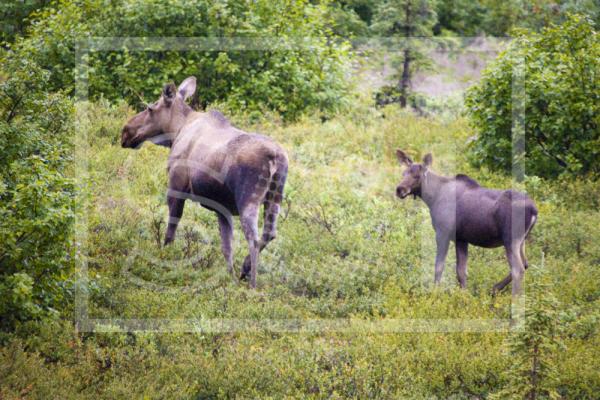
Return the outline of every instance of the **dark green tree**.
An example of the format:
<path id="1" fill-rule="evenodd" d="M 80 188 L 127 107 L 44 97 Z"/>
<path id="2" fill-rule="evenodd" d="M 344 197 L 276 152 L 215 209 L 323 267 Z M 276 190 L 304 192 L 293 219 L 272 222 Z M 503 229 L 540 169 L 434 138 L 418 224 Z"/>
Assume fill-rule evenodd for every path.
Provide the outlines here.
<path id="1" fill-rule="evenodd" d="M 508 336 L 507 343 L 509 348 L 510 366 L 505 375 L 505 386 L 499 391 L 490 397 L 494 399 L 525 399 L 530 400 L 558 398 L 557 388 L 557 371 L 554 363 L 556 352 L 560 351 L 563 345 L 559 333 L 559 323 L 558 302 L 552 293 L 547 274 L 538 267 L 533 267 L 528 270 L 528 282 L 525 303 L 525 312 L 523 324 Z"/>
<path id="2" fill-rule="evenodd" d="M 423 44 L 420 38 L 433 36 L 432 30 L 437 20 L 435 9 L 435 0 L 387 0 L 379 5 L 374 16 L 373 30 L 384 37 L 395 39 L 400 48 L 400 57 L 396 61 L 400 66 L 396 75 L 397 83 L 395 90 L 398 95 L 398 101 L 402 107 L 406 107 L 409 100 L 411 79 L 415 71 L 424 66 L 429 65 L 428 58 L 423 48 Z"/>
<path id="3" fill-rule="evenodd" d="M 0 43 L 4 42 L 11 43 L 17 35 L 22 35 L 29 24 L 29 17 L 31 13 L 44 7 L 49 4 L 52 0 L 19 0 L 15 1 L 4 1 L 0 2 L 0 20 L 2 23 L 0 26 Z"/>

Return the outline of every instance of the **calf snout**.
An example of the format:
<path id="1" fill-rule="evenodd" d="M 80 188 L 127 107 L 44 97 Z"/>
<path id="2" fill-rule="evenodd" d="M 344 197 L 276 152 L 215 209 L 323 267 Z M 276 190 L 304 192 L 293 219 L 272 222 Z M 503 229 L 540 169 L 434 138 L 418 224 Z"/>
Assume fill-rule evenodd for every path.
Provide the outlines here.
<path id="1" fill-rule="evenodd" d="M 402 186 L 398 186 L 396 189 L 396 193 L 397 197 L 402 198 L 404 198 L 409 194 L 409 190 L 406 188 Z"/>
<path id="2" fill-rule="evenodd" d="M 135 132 L 127 125 L 123 127 L 121 134 L 121 146 L 124 148 L 132 147 L 132 140 L 135 136 Z"/>

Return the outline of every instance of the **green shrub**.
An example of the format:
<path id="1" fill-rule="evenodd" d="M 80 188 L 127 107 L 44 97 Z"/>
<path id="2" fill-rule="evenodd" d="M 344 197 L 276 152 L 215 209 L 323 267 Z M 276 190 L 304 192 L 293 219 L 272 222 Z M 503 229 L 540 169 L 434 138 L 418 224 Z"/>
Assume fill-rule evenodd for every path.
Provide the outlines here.
<path id="1" fill-rule="evenodd" d="M 510 173 L 513 159 L 512 129 L 514 120 L 521 117 L 513 116 L 513 96 L 524 102 L 525 156 L 525 170 L 527 174 L 545 177 L 555 177 L 562 174 L 600 173 L 600 74 L 600 43 L 592 21 L 578 16 L 572 16 L 562 25 L 545 28 L 540 34 L 527 31 L 517 31 L 517 37 L 511 44 L 483 74 L 481 81 L 468 92 L 466 100 L 467 108 L 478 135 L 471 148 L 471 161 L 477 166 L 485 166 Z M 515 69 L 523 69 L 524 93 L 515 92 L 513 77 Z"/>
<path id="2" fill-rule="evenodd" d="M 0 273 L 0 329 L 10 329 L 16 322 L 41 315 L 50 310 L 60 308 L 64 301 L 72 265 L 72 254 L 70 242 L 71 225 L 73 221 L 74 195 L 75 191 L 73 181 L 67 176 L 70 163 L 70 134 L 72 115 L 72 103 L 60 94 L 49 94 L 41 91 L 47 82 L 47 74 L 36 65 L 26 59 L 15 58 L 9 53 L 2 61 L 2 74 L 8 75 L 0 81 L 0 147 L 2 154 L 0 161 Z"/>
<path id="3" fill-rule="evenodd" d="M 22 35 L 28 25 L 29 20 L 29 16 L 32 12 L 45 6 L 51 1 L 49 0 L 23 0 L 19 1 L 4 1 L 0 3 L 0 19 L 3 23 L 0 27 L 0 43 L 5 42 L 12 42 L 17 35 Z"/>
<path id="4" fill-rule="evenodd" d="M 94 99 L 105 97 L 112 101 L 125 99 L 132 105 L 138 105 L 141 97 L 153 102 L 167 81 L 178 82 L 191 75 L 197 77 L 199 85 L 194 101 L 199 107 L 224 101 L 237 110 L 275 110 L 288 119 L 294 119 L 306 110 L 335 111 L 342 105 L 347 86 L 344 74 L 348 48 L 345 44 L 336 42 L 328 27 L 327 7 L 302 1 L 273 2 L 266 0 L 247 2 L 228 3 L 199 0 L 190 1 L 120 0 L 107 7 L 104 2 L 97 0 L 59 1 L 55 6 L 44 9 L 33 23 L 28 37 L 16 45 L 24 55 L 30 56 L 51 72 L 49 90 L 65 89 L 74 92 L 75 42 L 91 37 L 230 37 L 246 39 L 250 45 L 266 37 L 265 46 L 276 40 L 293 46 L 298 39 L 311 38 L 310 49 L 278 50 L 274 49 L 229 51 L 213 50 L 176 51 L 138 51 L 134 49 L 91 52 L 87 60 L 90 67 L 89 94 Z"/>

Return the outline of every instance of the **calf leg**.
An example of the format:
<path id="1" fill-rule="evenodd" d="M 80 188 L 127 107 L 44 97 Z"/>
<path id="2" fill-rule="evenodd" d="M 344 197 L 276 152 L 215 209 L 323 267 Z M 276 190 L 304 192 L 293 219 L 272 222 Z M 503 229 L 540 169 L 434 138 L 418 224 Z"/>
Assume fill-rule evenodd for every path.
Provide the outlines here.
<path id="1" fill-rule="evenodd" d="M 512 265 L 511 268 L 511 272 L 503 279 L 499 282 L 493 286 L 492 293 L 493 294 L 497 293 L 503 290 L 512 280 Z M 520 246 L 519 253 L 524 270 L 528 268 L 528 262 L 525 257 L 524 249 L 525 245 L 525 239 L 523 239 Z M 507 259 L 508 257 L 508 249 L 507 251 Z M 509 261 L 510 264 L 510 258 Z"/>
<path id="2" fill-rule="evenodd" d="M 233 254 L 232 250 L 233 234 L 233 230 L 232 221 L 220 213 L 218 213 L 218 218 L 220 235 L 221 239 L 221 247 L 222 251 L 227 263 L 228 272 L 231 274 L 233 273 Z"/>
<path id="3" fill-rule="evenodd" d="M 512 296 L 519 296 L 522 292 L 522 281 L 524 273 L 524 268 L 523 263 L 521 259 L 520 252 L 520 244 L 512 244 L 506 247 L 506 254 L 511 268 L 510 275 L 512 283 Z"/>
<path id="4" fill-rule="evenodd" d="M 250 286 L 255 289 L 256 285 L 256 275 L 258 263 L 260 245 L 258 235 L 258 207 L 252 204 L 246 207 L 240 214 L 240 219 L 243 231 L 249 247 L 250 269 Z M 242 273 L 242 279 L 246 276 Z"/>
<path id="5" fill-rule="evenodd" d="M 457 278 L 461 288 L 466 288 L 467 269 L 468 247 L 468 242 L 463 242 L 457 241 L 455 245 L 456 245 L 456 257 L 457 261 L 456 270 Z"/>
<path id="6" fill-rule="evenodd" d="M 527 269 L 529 265 L 525 255 L 525 239 L 522 240 L 520 247 L 520 255 L 524 268 Z"/>
<path id="7" fill-rule="evenodd" d="M 168 226 L 165 238 L 164 244 L 166 245 L 173 242 L 178 224 L 182 216 L 184 205 L 185 199 L 168 196 L 167 201 L 169 209 L 169 217 Z"/>
<path id="8" fill-rule="evenodd" d="M 504 279 L 494 285 L 492 290 L 492 294 L 495 294 L 499 292 L 505 288 L 511 281 L 512 280 L 512 276 L 510 272 Z"/>
<path id="9" fill-rule="evenodd" d="M 436 233 L 436 239 L 437 249 L 435 265 L 435 275 L 434 280 L 435 284 L 439 284 L 441 279 L 445 264 L 445 259 L 447 254 L 449 243 L 449 237 L 442 233 Z"/>

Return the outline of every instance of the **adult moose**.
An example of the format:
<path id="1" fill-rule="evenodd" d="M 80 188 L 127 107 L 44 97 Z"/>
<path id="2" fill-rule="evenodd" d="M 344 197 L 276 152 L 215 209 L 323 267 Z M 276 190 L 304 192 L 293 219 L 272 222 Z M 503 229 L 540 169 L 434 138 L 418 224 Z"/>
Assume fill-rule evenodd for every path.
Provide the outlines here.
<path id="1" fill-rule="evenodd" d="M 431 154 L 425 155 L 422 164 L 414 163 L 404 151 L 397 150 L 396 154 L 400 163 L 406 165 L 407 169 L 403 173 L 403 179 L 396 190 L 397 197 L 404 198 L 411 194 L 415 197 L 420 197 L 428 206 L 436 236 L 437 251 L 435 263 L 435 284 L 440 282 L 450 241 L 455 241 L 457 262 L 456 271 L 460 287 L 466 288 L 468 244 L 488 248 L 504 246 L 511 271 L 506 278 L 494 285 L 493 292 L 501 291 L 512 280 L 512 296 L 521 294 L 523 273 L 528 266 L 524 251 L 525 239 L 535 224 L 538 212 L 532 200 L 524 194 L 511 190 L 493 190 L 482 187 L 474 180 L 465 175 L 458 175 L 453 178 L 438 175 L 431 171 L 432 158 Z"/>
<path id="2" fill-rule="evenodd" d="M 276 224 L 287 174 L 288 159 L 285 151 L 271 139 L 261 135 L 248 133 L 236 128 L 219 112 L 196 112 L 184 102 L 196 91 L 196 78 L 190 77 L 182 82 L 178 88 L 172 83 L 164 86 L 160 99 L 129 120 L 122 130 L 121 145 L 125 148 L 138 148 L 146 139 L 171 148 L 168 163 L 168 186 L 167 199 L 170 216 L 164 244 L 173 242 L 178 223 L 182 216 L 185 199 L 197 200 L 204 207 L 216 212 L 218 216 L 222 251 L 227 262 L 229 272 L 233 274 L 233 232 L 232 215 L 239 215 L 243 232 L 248 243 L 249 251 L 242 268 L 241 280 L 250 276 L 250 287 L 256 287 L 256 273 L 260 251 L 276 236 Z M 258 216 L 260 205 L 264 205 L 264 222 L 262 238 L 258 232 Z"/>

